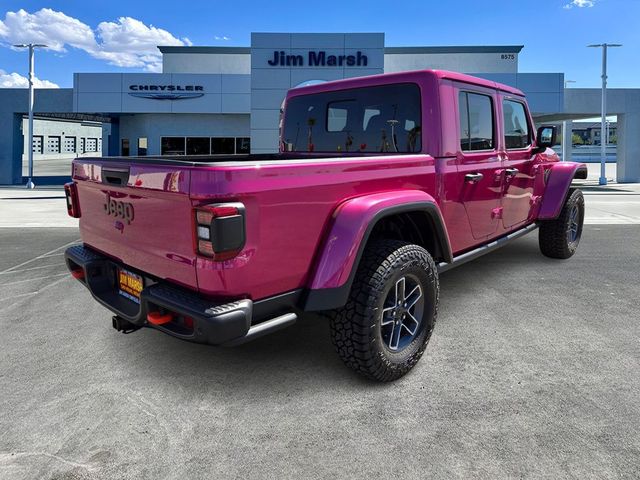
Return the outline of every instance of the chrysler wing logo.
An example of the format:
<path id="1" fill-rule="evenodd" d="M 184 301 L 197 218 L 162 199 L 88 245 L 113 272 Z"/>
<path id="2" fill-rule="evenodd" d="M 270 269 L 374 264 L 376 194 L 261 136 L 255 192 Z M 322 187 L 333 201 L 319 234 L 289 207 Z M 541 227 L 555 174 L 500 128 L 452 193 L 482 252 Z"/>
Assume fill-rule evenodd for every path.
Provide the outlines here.
<path id="1" fill-rule="evenodd" d="M 191 98 L 198 98 L 204 95 L 203 93 L 129 93 L 129 95 L 134 97 L 141 98 L 146 98 L 160 100 L 177 100 Z"/>
<path id="2" fill-rule="evenodd" d="M 129 85 L 130 94 L 128 95 L 139 98 L 146 98 L 158 100 L 177 100 L 202 97 L 204 94 L 204 88 L 199 85 Z"/>

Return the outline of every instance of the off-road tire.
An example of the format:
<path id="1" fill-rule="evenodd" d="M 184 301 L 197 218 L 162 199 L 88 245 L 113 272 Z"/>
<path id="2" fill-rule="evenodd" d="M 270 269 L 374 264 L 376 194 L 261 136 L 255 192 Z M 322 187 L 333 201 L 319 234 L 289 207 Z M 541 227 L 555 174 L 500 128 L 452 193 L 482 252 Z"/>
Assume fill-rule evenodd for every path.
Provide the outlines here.
<path id="1" fill-rule="evenodd" d="M 584 216 L 584 198 L 582 192 L 578 189 L 570 189 L 568 193 L 567 198 L 559 215 L 556 219 L 540 222 L 539 235 L 539 244 L 541 252 L 547 257 L 559 259 L 568 259 L 575 253 L 582 235 Z M 575 241 L 569 241 L 569 230 L 571 226 L 571 215 L 574 208 L 578 208 L 577 223 L 577 237 Z"/>
<path id="2" fill-rule="evenodd" d="M 365 249 L 355 277 L 347 304 L 341 309 L 329 312 L 331 337 L 338 354 L 345 364 L 357 372 L 373 380 L 384 382 L 394 381 L 409 372 L 421 358 L 431 336 L 436 319 L 439 295 L 439 285 L 437 268 L 430 254 L 422 247 L 402 241 L 392 240 L 376 240 Z M 393 353 L 382 340 L 382 311 L 385 300 L 391 288 L 395 288 L 396 282 L 407 274 L 420 283 L 424 296 L 423 311 L 421 329 L 405 348 Z"/>

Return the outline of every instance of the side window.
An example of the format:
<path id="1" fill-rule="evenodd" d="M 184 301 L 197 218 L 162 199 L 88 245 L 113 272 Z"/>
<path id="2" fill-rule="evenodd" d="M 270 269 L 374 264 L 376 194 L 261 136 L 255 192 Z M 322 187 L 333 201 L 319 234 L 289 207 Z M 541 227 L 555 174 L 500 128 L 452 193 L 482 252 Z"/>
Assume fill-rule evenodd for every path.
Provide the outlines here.
<path id="1" fill-rule="evenodd" d="M 495 147 L 493 103 L 491 96 L 467 92 L 459 92 L 460 141 L 461 151 L 493 150 Z"/>
<path id="2" fill-rule="evenodd" d="M 460 135 L 460 147 L 462 151 L 466 151 L 470 150 L 469 143 L 470 136 L 469 131 L 468 105 L 466 92 L 459 92 L 459 113 Z"/>
<path id="3" fill-rule="evenodd" d="M 505 138 L 505 147 L 508 149 L 523 149 L 530 145 L 530 134 L 525 107 L 522 103 L 509 100 L 503 100 L 503 114 Z"/>

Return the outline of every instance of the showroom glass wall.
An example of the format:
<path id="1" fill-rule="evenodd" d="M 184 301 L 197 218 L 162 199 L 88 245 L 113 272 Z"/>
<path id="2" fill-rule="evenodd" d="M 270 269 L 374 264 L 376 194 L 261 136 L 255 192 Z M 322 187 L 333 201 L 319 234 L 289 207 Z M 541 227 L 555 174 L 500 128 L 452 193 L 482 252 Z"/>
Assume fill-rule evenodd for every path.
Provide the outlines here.
<path id="1" fill-rule="evenodd" d="M 222 154 L 235 155 L 237 154 L 250 154 L 250 137 L 194 137 L 173 136 L 169 137 L 161 137 L 161 155 L 199 155 Z"/>

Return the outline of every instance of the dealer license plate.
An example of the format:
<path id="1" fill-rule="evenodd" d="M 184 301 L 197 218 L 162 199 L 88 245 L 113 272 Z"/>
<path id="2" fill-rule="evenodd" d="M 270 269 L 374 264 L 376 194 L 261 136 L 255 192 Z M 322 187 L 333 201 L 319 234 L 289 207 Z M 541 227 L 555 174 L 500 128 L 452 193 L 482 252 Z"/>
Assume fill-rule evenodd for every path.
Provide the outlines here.
<path id="1" fill-rule="evenodd" d="M 124 269 L 118 268 L 118 278 L 119 294 L 137 303 L 140 303 L 140 294 L 143 288 L 143 278 L 139 275 Z"/>

